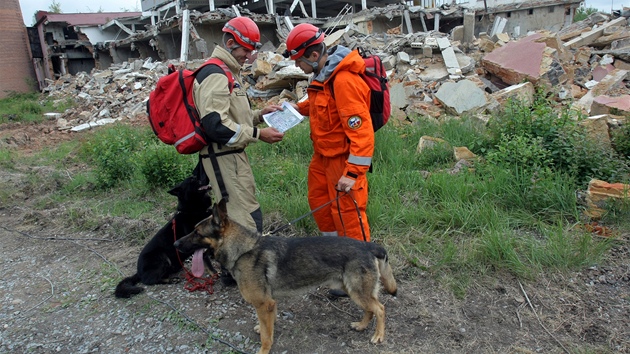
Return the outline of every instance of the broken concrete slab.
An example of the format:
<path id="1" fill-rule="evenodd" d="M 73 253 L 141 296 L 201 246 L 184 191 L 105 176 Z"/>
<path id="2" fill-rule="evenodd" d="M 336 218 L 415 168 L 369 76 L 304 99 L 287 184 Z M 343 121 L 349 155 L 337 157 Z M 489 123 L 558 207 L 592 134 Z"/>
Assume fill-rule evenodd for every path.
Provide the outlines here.
<path id="1" fill-rule="evenodd" d="M 485 55 L 482 59 L 482 65 L 489 72 L 497 76 L 504 82 L 510 85 L 514 85 L 524 81 L 528 80 L 536 84 L 543 83 L 549 88 L 559 85 L 566 81 L 566 73 L 555 56 L 556 50 L 547 46 L 543 39 L 545 34 L 539 33 L 535 33 L 515 42 L 511 42 Z"/>
<path id="2" fill-rule="evenodd" d="M 583 112 L 587 114 L 590 114 L 593 101 L 595 97 L 607 94 L 610 89 L 614 87 L 620 83 L 626 78 L 628 71 L 616 69 L 607 75 L 585 95 L 578 101 L 574 103 L 571 107 L 572 109 Z"/>
<path id="3" fill-rule="evenodd" d="M 390 100 L 393 108 L 394 107 L 403 109 L 409 104 L 403 83 L 398 83 L 390 86 Z"/>
<path id="4" fill-rule="evenodd" d="M 607 203 L 610 199 L 623 200 L 627 200 L 630 196 L 630 185 L 621 183 L 610 183 L 602 180 L 592 179 L 589 183 L 587 194 L 587 200 L 588 210 L 585 211 L 587 215 L 593 218 L 600 218 L 606 211 Z"/>
<path id="5" fill-rule="evenodd" d="M 433 104 L 432 99 L 430 102 L 422 101 L 413 101 L 405 110 L 406 116 L 411 117 L 424 116 L 422 117 L 434 119 L 437 124 L 439 119 L 443 114 L 442 109 L 434 104 Z"/>
<path id="6" fill-rule="evenodd" d="M 630 95 L 625 95 L 616 97 L 612 97 L 605 95 L 601 95 L 594 98 L 592 103 L 591 108 L 590 114 L 596 115 L 603 114 L 608 114 L 614 111 L 619 114 L 626 115 L 630 114 Z"/>
<path id="7" fill-rule="evenodd" d="M 607 122 L 608 115 L 599 115 L 597 116 L 592 116 L 580 121 L 579 125 L 585 128 L 587 133 L 588 138 L 592 141 L 608 149 L 612 148 L 608 125 Z"/>
<path id="8" fill-rule="evenodd" d="M 520 102 L 526 106 L 530 106 L 534 101 L 535 89 L 534 85 L 530 82 L 527 82 L 519 84 L 510 86 L 503 89 L 493 94 L 492 93 L 492 98 L 498 102 L 501 112 L 507 105 L 510 100 L 516 100 Z"/>
<path id="9" fill-rule="evenodd" d="M 605 28 L 611 26 L 615 26 L 627 23 L 627 19 L 624 17 L 620 17 L 608 22 L 601 26 L 581 34 L 577 37 L 565 43 L 564 46 L 567 48 L 575 48 L 588 45 L 594 42 L 597 38 L 601 37 Z"/>
<path id="10" fill-rule="evenodd" d="M 453 48 L 448 38 L 437 38 L 437 42 L 442 54 L 442 55 L 447 72 L 451 75 L 459 76 L 463 75 Z"/>
<path id="11" fill-rule="evenodd" d="M 417 146 L 416 153 L 420 153 L 426 149 L 431 148 L 433 148 L 440 144 L 448 144 L 446 141 L 440 138 L 428 136 L 422 136 L 419 141 Z"/>
<path id="12" fill-rule="evenodd" d="M 87 122 L 71 128 L 70 131 L 76 132 L 104 125 L 113 123 L 122 119 L 123 118 L 103 118 L 105 119 L 100 119 L 93 122 Z"/>
<path id="13" fill-rule="evenodd" d="M 255 60 L 251 67 L 251 71 L 254 78 L 258 78 L 258 77 L 270 74 L 272 71 L 272 65 L 269 61 L 265 60 L 263 60 L 259 58 Z"/>
<path id="14" fill-rule="evenodd" d="M 421 73 L 418 74 L 418 79 L 427 82 L 439 82 L 445 80 L 449 75 L 443 63 L 430 63 L 423 69 Z"/>
<path id="15" fill-rule="evenodd" d="M 460 115 L 468 113 L 473 113 L 479 110 L 487 104 L 487 100 L 484 91 L 473 82 L 469 80 L 462 80 L 456 83 L 448 82 L 443 83 L 435 95 L 436 99 L 443 105 L 448 113 L 459 116 Z"/>

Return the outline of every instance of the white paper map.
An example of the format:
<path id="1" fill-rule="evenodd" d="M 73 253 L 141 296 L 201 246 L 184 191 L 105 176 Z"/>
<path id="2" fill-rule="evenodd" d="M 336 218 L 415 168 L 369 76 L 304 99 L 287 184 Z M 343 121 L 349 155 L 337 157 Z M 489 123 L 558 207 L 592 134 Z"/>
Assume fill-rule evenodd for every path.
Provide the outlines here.
<path id="1" fill-rule="evenodd" d="M 288 130 L 301 122 L 305 118 L 292 107 L 290 103 L 284 102 L 282 105 L 282 109 L 274 112 L 263 115 L 264 121 L 270 126 L 275 128 L 279 131 L 284 133 Z"/>

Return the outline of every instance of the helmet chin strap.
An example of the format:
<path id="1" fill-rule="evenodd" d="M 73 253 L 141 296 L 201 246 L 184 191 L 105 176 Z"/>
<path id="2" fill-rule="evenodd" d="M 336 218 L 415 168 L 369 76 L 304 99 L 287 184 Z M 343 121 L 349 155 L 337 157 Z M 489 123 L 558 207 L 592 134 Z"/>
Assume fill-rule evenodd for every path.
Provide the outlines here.
<path id="1" fill-rule="evenodd" d="M 243 46 L 236 44 L 228 48 L 226 44 L 225 47 L 229 52 L 231 55 L 233 51 Z"/>
<path id="2" fill-rule="evenodd" d="M 242 46 L 238 44 L 234 44 L 233 46 L 229 47 L 227 45 L 227 41 L 225 41 L 225 35 L 224 33 L 223 43 L 223 47 L 227 50 L 228 50 L 230 54 L 236 49 L 242 47 Z M 234 42 L 236 43 L 235 39 Z"/>
<path id="3" fill-rule="evenodd" d="M 318 71 L 319 67 L 319 63 L 318 63 L 324 53 L 326 53 L 326 46 L 323 42 L 323 48 L 318 59 L 318 61 L 310 61 L 304 58 L 303 56 L 298 59 L 306 63 L 314 69 L 312 70 L 316 73 L 320 73 Z"/>
<path id="4" fill-rule="evenodd" d="M 310 66 L 311 66 L 314 72 L 317 72 L 319 65 L 317 61 L 310 61 L 304 58 L 305 57 L 300 57 L 299 60 L 306 63 Z"/>

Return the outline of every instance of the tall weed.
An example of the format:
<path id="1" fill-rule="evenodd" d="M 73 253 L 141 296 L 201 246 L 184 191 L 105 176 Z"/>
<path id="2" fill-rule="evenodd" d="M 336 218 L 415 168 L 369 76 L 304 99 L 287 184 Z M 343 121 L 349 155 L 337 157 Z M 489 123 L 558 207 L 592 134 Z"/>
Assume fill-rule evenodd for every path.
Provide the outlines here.
<path id="1" fill-rule="evenodd" d="M 95 170 L 97 186 L 104 189 L 113 187 L 120 183 L 131 179 L 137 167 L 137 162 L 135 158 L 135 153 L 144 145 L 138 134 L 137 128 L 120 124 L 116 124 L 98 131 L 91 140 L 85 142 L 82 152 L 86 158 L 96 166 Z"/>
<path id="2" fill-rule="evenodd" d="M 176 185 L 186 178 L 192 175 L 194 169 L 199 160 L 197 154 L 187 155 L 179 154 L 173 147 L 157 141 L 153 143 L 148 142 L 143 150 L 136 152 L 136 159 L 139 170 L 150 188 L 170 188 Z"/>
<path id="3" fill-rule="evenodd" d="M 539 92 L 536 96 L 535 103 L 530 107 L 519 101 L 511 101 L 505 113 L 492 119 L 488 126 L 488 134 L 494 147 L 487 154 L 493 163 L 514 164 L 520 167 L 529 167 L 536 170 L 546 166 L 555 172 L 571 175 L 577 187 L 584 188 L 592 177 L 613 182 L 628 181 L 630 174 L 630 168 L 627 160 L 613 151 L 602 147 L 600 143 L 590 138 L 586 130 L 576 123 L 584 117 L 567 108 L 554 109 L 553 103 L 549 101 Z"/>

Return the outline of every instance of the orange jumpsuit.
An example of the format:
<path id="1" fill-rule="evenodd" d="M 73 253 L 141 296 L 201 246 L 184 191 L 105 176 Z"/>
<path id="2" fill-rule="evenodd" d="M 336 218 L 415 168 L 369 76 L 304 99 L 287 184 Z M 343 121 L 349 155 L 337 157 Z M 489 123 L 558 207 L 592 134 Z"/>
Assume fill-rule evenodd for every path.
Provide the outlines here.
<path id="1" fill-rule="evenodd" d="M 357 51 L 350 52 L 346 47 L 337 46 L 330 49 L 327 64 L 308 86 L 308 100 L 297 104 L 300 113 L 309 117 L 311 136 L 314 152 L 308 171 L 308 199 L 311 211 L 342 195 L 339 199 L 314 213 L 314 218 L 322 235 L 332 235 L 346 236 L 360 240 L 370 241 L 370 233 L 366 210 L 368 199 L 368 183 L 366 174 L 371 164 L 374 147 L 374 134 L 369 111 L 370 103 L 370 89 L 358 74 L 365 71 L 365 63 Z M 334 188 L 342 175 L 357 181 L 348 195 Z"/>

